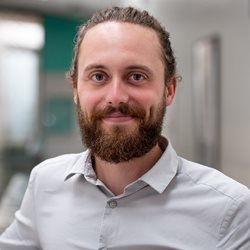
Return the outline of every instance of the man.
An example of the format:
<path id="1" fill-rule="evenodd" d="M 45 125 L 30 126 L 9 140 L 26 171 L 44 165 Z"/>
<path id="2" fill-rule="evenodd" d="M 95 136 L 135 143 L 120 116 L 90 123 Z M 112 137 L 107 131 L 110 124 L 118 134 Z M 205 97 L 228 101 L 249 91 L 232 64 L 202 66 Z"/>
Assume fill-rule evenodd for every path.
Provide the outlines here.
<path id="1" fill-rule="evenodd" d="M 248 189 L 217 171 L 188 161 L 177 156 L 170 143 L 160 135 L 166 107 L 172 103 L 176 88 L 176 77 L 175 62 L 168 34 L 155 19 L 146 12 L 130 8 L 122 8 L 114 7 L 97 13 L 79 30 L 73 65 L 69 75 L 72 83 L 74 98 L 77 108 L 80 127 L 83 140 L 89 150 L 79 154 L 64 155 L 41 163 L 32 171 L 28 187 L 21 208 L 16 214 L 16 219 L 0 238 L 0 250 L 33 250 L 37 249 L 50 250 L 104 249 L 129 250 L 163 249 L 188 250 L 211 250 L 215 249 L 234 250 L 250 250 L 250 193 Z"/>

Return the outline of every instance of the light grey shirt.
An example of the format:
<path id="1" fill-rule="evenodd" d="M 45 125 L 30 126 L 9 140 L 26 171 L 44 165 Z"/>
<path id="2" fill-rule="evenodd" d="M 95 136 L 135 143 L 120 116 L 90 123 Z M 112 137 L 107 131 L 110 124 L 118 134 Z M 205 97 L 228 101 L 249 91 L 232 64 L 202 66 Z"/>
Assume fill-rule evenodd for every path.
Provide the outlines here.
<path id="1" fill-rule="evenodd" d="M 156 250 L 160 249 L 175 250 L 250 250 L 250 192 L 248 188 L 227 177 L 216 170 L 186 160 L 177 156 L 170 143 L 162 156 L 153 168 L 135 182 L 127 186 L 122 195 L 114 196 L 96 176 L 92 166 L 89 151 L 78 154 L 65 155 L 45 161 L 33 169 L 22 205 L 13 223 L 3 234 L 0 239 L 0 250 L 91 250 L 98 249 L 131 250 Z"/>

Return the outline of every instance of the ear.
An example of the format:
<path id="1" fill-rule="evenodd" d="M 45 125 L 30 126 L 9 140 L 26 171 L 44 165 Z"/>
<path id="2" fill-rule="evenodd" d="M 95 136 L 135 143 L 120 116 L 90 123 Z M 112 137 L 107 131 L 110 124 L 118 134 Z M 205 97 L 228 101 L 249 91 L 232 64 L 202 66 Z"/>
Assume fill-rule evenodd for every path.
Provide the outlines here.
<path id="1" fill-rule="evenodd" d="M 75 104 L 79 103 L 78 102 L 78 98 L 77 87 L 77 82 L 75 81 L 71 78 L 70 77 L 70 81 L 73 93 L 73 99 Z"/>
<path id="2" fill-rule="evenodd" d="M 168 106 L 172 104 L 176 91 L 176 86 L 177 82 L 176 77 L 175 75 L 174 78 L 173 76 L 169 82 L 168 81 L 165 91 L 166 91 L 165 95 L 166 93 L 166 106 Z"/>
<path id="3" fill-rule="evenodd" d="M 73 99 L 75 104 L 78 104 L 78 99 L 77 88 L 75 87 L 73 87 Z"/>

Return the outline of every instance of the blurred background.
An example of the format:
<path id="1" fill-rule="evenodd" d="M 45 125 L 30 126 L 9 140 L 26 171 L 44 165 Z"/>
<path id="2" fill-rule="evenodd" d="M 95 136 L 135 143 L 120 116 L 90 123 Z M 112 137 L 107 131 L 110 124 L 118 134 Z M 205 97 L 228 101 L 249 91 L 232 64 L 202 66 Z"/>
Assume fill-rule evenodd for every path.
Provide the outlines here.
<path id="1" fill-rule="evenodd" d="M 88 19 L 94 11 L 107 6 L 133 6 L 147 10 L 157 18 L 170 33 L 172 44 L 177 60 L 178 74 L 182 76 L 182 80 L 179 84 L 174 104 L 168 109 L 163 133 L 168 136 L 179 155 L 191 160 L 216 168 L 250 188 L 250 97 L 250 7 L 249 0 L 136 0 L 132 1 L 118 0 L 114 1 L 102 0 L 0 0 L 0 232 L 11 222 L 14 211 L 19 207 L 27 184 L 29 173 L 34 166 L 43 160 L 60 154 L 78 152 L 83 150 L 75 117 L 75 112 L 70 84 L 66 80 L 65 74 L 70 66 L 75 36 L 78 27 Z"/>

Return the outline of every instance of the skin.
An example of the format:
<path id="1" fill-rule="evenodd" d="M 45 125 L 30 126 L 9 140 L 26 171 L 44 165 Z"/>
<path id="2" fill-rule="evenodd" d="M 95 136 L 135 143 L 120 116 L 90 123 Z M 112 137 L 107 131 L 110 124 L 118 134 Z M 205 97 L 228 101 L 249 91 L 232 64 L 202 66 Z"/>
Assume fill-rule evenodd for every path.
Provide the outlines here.
<path id="1" fill-rule="evenodd" d="M 127 23 L 111 22 L 105 22 L 90 29 L 85 36 L 80 47 L 79 55 L 77 85 L 73 90 L 74 98 L 75 103 L 80 102 L 81 109 L 88 117 L 95 108 L 102 109 L 110 104 L 115 106 L 122 102 L 132 105 L 143 107 L 145 109 L 147 116 L 154 115 L 155 111 L 160 104 L 165 91 L 166 99 L 166 106 L 172 104 L 177 84 L 174 76 L 167 88 L 164 81 L 164 66 L 161 56 L 161 51 L 159 41 L 155 31 L 139 25 Z M 116 195 L 121 194 L 126 186 L 140 177 L 150 169 L 157 161 L 161 156 L 162 152 L 157 144 L 151 151 L 141 157 L 133 159 L 128 162 L 124 162 L 116 164 L 106 162 L 95 156 L 95 170 L 98 178 Z M 138 124 L 137 120 L 116 112 L 102 119 L 101 124 L 103 131 L 110 132 L 114 126 L 122 126 L 127 134 L 137 128 Z"/>

